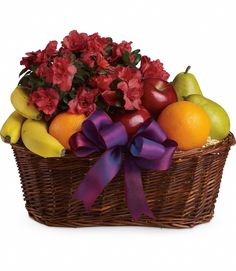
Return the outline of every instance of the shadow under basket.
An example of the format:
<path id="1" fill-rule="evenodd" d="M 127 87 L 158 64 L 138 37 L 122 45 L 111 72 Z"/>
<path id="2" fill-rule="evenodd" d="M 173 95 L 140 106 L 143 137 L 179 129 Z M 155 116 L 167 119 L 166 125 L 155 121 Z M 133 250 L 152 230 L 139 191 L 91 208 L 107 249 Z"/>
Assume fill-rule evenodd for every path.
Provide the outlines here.
<path id="1" fill-rule="evenodd" d="M 43 158 L 34 154 L 29 151 L 21 144 L 12 145 L 19 172 L 26 205 L 30 217 L 39 222 L 51 226 L 76 227 L 110 225 L 119 226 L 123 225 L 169 227 L 174 228 L 187 228 L 209 221 L 213 216 L 215 203 L 217 198 L 224 166 L 230 148 L 235 142 L 235 138 L 231 132 L 226 139 L 215 145 L 203 148 L 186 151 L 178 151 L 174 154 L 172 166 L 169 170 L 163 171 L 142 171 L 142 177 L 144 190 L 148 204 L 155 216 L 155 219 L 150 219 L 146 217 L 141 217 L 138 221 L 133 220 L 126 206 L 124 188 L 124 176 L 122 170 L 108 185 L 103 192 L 98 198 L 90 211 L 86 211 L 81 202 L 72 199 L 72 194 L 89 169 L 99 158 L 99 154 L 84 158 L 78 158 L 71 154 L 67 154 L 64 158 Z"/>

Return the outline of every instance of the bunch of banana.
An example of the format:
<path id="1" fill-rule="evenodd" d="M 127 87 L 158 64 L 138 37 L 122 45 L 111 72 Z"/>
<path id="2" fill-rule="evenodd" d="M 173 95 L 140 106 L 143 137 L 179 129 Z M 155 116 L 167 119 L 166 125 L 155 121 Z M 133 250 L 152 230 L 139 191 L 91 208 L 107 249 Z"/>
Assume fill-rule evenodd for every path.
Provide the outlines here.
<path id="1" fill-rule="evenodd" d="M 47 123 L 41 119 L 42 115 L 33 105 L 29 105 L 29 99 L 27 93 L 19 85 L 13 92 L 11 96 L 11 101 L 16 111 L 13 112 L 4 123 L 0 132 L 2 140 L 6 143 L 15 144 L 21 138 L 26 148 L 27 148 L 32 152 L 36 154 L 45 158 L 54 157 L 60 157 L 64 156 L 65 152 L 64 148 L 59 142 L 59 141 L 49 134 L 47 130 Z"/>
<path id="2" fill-rule="evenodd" d="M 21 134 L 21 137 L 24 144 L 29 150 L 45 158 L 52 157 L 60 157 L 64 156 L 65 152 L 65 150 L 63 146 L 52 136 L 47 132 L 47 124 L 43 121 L 41 120 L 39 121 L 28 119 L 23 123 Z"/>
<path id="3" fill-rule="evenodd" d="M 21 127 L 25 119 L 23 116 L 18 113 L 19 112 L 14 111 L 8 118 L 3 125 L 2 128 L 0 132 L 2 140 L 6 143 L 14 144 L 17 143 L 20 137 L 21 133 Z"/>
<path id="4" fill-rule="evenodd" d="M 11 95 L 11 102 L 16 111 L 26 118 L 35 119 L 35 120 L 39 120 L 42 118 L 42 114 L 32 105 L 29 104 L 29 98 L 27 94 L 23 88 L 19 86 L 17 86 Z"/>

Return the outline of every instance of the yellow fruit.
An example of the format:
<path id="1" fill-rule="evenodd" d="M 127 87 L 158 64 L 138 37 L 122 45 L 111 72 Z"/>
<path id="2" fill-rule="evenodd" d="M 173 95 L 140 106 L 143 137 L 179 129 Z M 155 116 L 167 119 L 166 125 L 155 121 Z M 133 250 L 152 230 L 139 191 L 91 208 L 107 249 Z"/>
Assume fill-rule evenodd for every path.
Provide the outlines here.
<path id="1" fill-rule="evenodd" d="M 25 119 L 24 117 L 15 111 L 8 117 L 8 118 L 3 125 L 0 132 L 2 140 L 6 143 L 14 144 L 17 143 L 20 137 L 21 132 L 21 128 L 23 123 Z"/>
<path id="2" fill-rule="evenodd" d="M 157 120 L 162 129 L 163 129 L 169 138 L 175 140 L 178 144 L 178 149 L 183 150 L 187 150 L 195 148 L 202 147 L 206 142 L 210 132 L 211 126 L 211 122 L 207 114 L 201 107 L 196 105 L 193 103 L 185 101 L 181 101 L 179 102 L 173 103 L 168 106 L 162 111 Z"/>
<path id="3" fill-rule="evenodd" d="M 63 146 L 52 136 L 47 132 L 47 124 L 43 121 L 39 121 L 28 119 L 23 123 L 21 134 L 21 137 L 24 144 L 30 151 L 36 154 L 45 158 L 54 157 L 60 157 L 64 156 L 65 152 L 65 150 Z"/>
<path id="4" fill-rule="evenodd" d="M 16 111 L 26 118 L 34 119 L 38 120 L 42 118 L 42 114 L 37 110 L 35 106 L 31 105 L 29 105 L 29 98 L 27 94 L 23 88 L 19 86 L 17 86 L 11 95 L 11 102 Z"/>
<path id="5" fill-rule="evenodd" d="M 65 112 L 57 115 L 52 121 L 49 127 L 49 134 L 56 138 L 66 149 L 70 149 L 69 142 L 70 137 L 75 133 L 81 129 L 81 126 L 86 117 L 85 116 L 84 114 L 73 114 Z"/>

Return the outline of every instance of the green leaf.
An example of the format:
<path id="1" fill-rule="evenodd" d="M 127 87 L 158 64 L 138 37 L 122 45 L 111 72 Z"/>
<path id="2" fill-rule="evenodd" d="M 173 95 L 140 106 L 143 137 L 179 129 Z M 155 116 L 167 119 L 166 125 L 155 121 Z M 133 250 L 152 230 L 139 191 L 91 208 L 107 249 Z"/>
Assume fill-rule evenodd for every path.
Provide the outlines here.
<path id="1" fill-rule="evenodd" d="M 76 67 L 78 69 L 85 68 L 86 67 L 83 62 L 78 61 L 74 61 L 74 63 L 73 63 Z"/>
<path id="2" fill-rule="evenodd" d="M 77 89 L 74 87 L 72 87 L 71 92 L 70 90 L 69 94 L 72 100 L 76 95 L 77 93 Z"/>
<path id="3" fill-rule="evenodd" d="M 103 50 L 108 54 L 106 55 L 110 55 L 112 51 L 112 45 L 109 45 Z"/>
<path id="4" fill-rule="evenodd" d="M 122 81 L 122 80 L 118 78 L 116 79 L 115 80 L 111 82 L 110 87 L 112 90 L 116 90 L 117 88 L 117 84 Z"/>
<path id="5" fill-rule="evenodd" d="M 19 77 L 21 77 L 28 69 L 29 68 L 25 68 L 19 73 Z"/>
<path id="6" fill-rule="evenodd" d="M 134 55 L 139 54 L 140 50 L 141 49 L 137 49 L 131 52 L 133 53 L 130 54 Z"/>
<path id="7" fill-rule="evenodd" d="M 100 75 L 107 74 L 108 71 L 105 69 L 103 69 L 99 71 L 98 74 Z"/>
<path id="8" fill-rule="evenodd" d="M 63 96 L 63 101 L 65 104 L 69 104 L 68 103 L 71 99 L 70 95 L 71 94 L 67 93 Z"/>
<path id="9" fill-rule="evenodd" d="M 129 52 L 127 51 L 125 51 L 122 56 L 122 59 L 125 64 L 128 64 L 129 62 Z"/>
<path id="10" fill-rule="evenodd" d="M 35 72 L 38 67 L 37 65 L 32 65 L 31 68 L 32 72 Z"/>
<path id="11" fill-rule="evenodd" d="M 117 106 L 115 107 L 123 107 L 124 106 L 123 93 L 121 90 L 116 90 L 116 92 L 117 100 L 115 105 Z"/>
<path id="12" fill-rule="evenodd" d="M 142 54 L 137 54 L 136 57 L 135 61 L 132 63 L 136 66 L 140 61 L 142 56 L 140 55 Z"/>
<path id="13" fill-rule="evenodd" d="M 24 76 L 19 80 L 18 85 L 20 85 L 24 87 L 28 86 L 29 84 L 29 80 L 31 79 L 27 76 Z"/>
<path id="14" fill-rule="evenodd" d="M 104 101 L 101 95 L 100 94 L 96 96 L 95 99 L 95 103 L 98 108 L 103 110 L 106 111 L 107 107 L 107 106 Z"/>
<path id="15" fill-rule="evenodd" d="M 59 92 L 60 96 L 60 100 L 58 106 L 59 110 L 64 111 L 66 111 L 68 109 L 68 105 L 67 105 L 70 99 L 71 100 L 70 96 L 69 98 L 69 93 L 61 91 Z"/>
<path id="16" fill-rule="evenodd" d="M 75 61 L 76 59 L 76 55 L 72 53 L 71 55 L 70 53 L 70 57 L 72 61 Z"/>
<path id="17" fill-rule="evenodd" d="M 58 108 L 59 110 L 63 111 L 67 111 L 69 107 L 68 106 L 68 105 L 62 102 L 63 103 L 59 103 Z"/>

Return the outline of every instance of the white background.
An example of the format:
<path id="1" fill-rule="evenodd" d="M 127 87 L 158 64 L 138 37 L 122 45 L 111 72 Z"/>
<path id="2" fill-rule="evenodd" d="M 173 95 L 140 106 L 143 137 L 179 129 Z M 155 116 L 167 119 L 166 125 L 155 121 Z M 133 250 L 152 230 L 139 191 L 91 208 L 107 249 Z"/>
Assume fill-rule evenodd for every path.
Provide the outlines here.
<path id="1" fill-rule="evenodd" d="M 13 110 L 8 97 L 18 81 L 18 74 L 21 68 L 19 62 L 25 52 L 43 48 L 49 40 L 55 39 L 60 40 L 72 29 L 89 33 L 98 32 L 102 35 L 111 36 L 117 41 L 132 40 L 134 47 L 142 49 L 142 53 L 161 60 L 172 77 L 190 64 L 206 96 L 220 103 L 228 112 L 231 118 L 232 131 L 236 132 L 235 79 L 236 48 L 235 31 L 236 20 L 234 0 L 214 1 L 167 0 L 139 1 L 81 1 L 77 0 L 53 1 L 10 1 L 1 1 L 0 8 L 0 121 L 0 125 Z M 0 230 L 0 269 L 5 271 L 14 270 L 84 270 L 183 270 L 236 270 L 235 246 L 236 242 L 236 187 L 235 168 L 236 148 L 232 149 L 226 165 L 214 218 L 210 223 L 186 230 L 176 230 L 152 228 L 119 227 L 85 228 L 72 229 L 47 227 L 35 222 L 28 217 L 25 209 L 16 167 L 10 147 L 0 143 L 0 211 L 1 215 Z"/>

